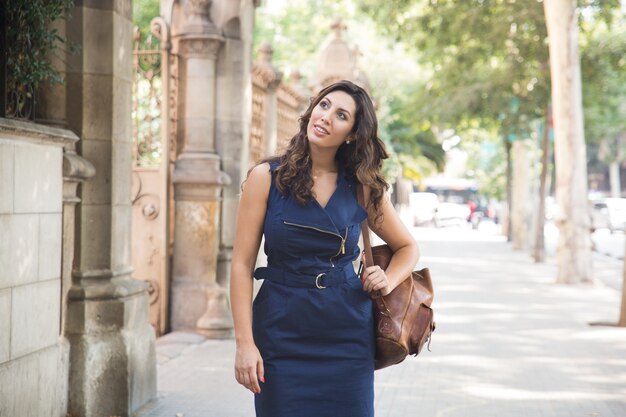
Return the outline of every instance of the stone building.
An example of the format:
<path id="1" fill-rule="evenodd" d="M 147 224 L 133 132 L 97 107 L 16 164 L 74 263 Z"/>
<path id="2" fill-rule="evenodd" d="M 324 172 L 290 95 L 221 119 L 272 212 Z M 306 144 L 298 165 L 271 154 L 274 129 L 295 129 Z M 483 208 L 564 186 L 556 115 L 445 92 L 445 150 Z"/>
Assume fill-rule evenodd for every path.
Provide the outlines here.
<path id="1" fill-rule="evenodd" d="M 156 396 L 155 329 L 150 325 L 149 302 L 150 282 L 135 279 L 131 256 L 133 211 L 138 197 L 133 189 L 132 95 L 133 87 L 133 30 L 131 0 L 107 0 L 96 2 L 77 2 L 68 19 L 53 23 L 61 35 L 81 45 L 80 52 L 52 62 L 67 83 L 37 91 L 35 113 L 30 121 L 19 120 L 14 113 L 0 119 L 0 343 L 0 416 L 22 417 L 73 416 L 129 416 Z M 228 220 L 237 195 L 224 187 L 239 182 L 247 170 L 247 160 L 239 157 L 248 142 L 251 99 L 251 42 L 255 2 L 251 0 L 163 0 L 163 17 L 153 21 L 154 32 L 162 35 L 163 54 L 171 63 L 164 103 L 172 103 L 166 128 L 173 133 L 175 157 L 164 178 L 173 184 L 174 240 L 172 262 L 172 324 L 219 336 L 228 335 L 230 325 L 224 291 L 217 279 L 217 267 L 227 268 L 232 238 L 220 224 Z M 139 205 L 144 214 L 153 215 L 157 205 Z"/>

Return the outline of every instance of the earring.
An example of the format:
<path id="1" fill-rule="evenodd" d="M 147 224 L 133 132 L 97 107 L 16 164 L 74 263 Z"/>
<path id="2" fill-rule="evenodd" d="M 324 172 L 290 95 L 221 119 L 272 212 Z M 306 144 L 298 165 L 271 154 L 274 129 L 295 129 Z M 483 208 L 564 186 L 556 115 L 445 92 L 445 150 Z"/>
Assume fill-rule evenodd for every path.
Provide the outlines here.
<path id="1" fill-rule="evenodd" d="M 346 144 L 350 144 L 350 140 L 346 140 L 345 144 L 346 142 Z"/>

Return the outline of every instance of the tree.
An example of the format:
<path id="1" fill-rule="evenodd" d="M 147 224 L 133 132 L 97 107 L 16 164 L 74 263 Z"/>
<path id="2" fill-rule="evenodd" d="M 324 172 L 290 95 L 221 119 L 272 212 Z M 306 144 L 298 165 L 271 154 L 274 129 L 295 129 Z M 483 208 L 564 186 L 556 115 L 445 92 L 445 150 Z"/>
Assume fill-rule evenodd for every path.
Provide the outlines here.
<path id="1" fill-rule="evenodd" d="M 380 30 L 415 48 L 424 64 L 430 65 L 432 73 L 427 84 L 429 88 L 422 98 L 416 98 L 427 117 L 439 124 L 445 124 L 458 130 L 478 121 L 482 127 L 498 126 L 508 154 L 510 155 L 510 140 L 528 136 L 532 120 L 545 118 L 550 97 L 551 78 L 544 7 L 538 1 L 489 1 L 477 0 L 462 2 L 447 0 L 428 1 L 392 0 L 382 6 L 377 0 L 359 0 L 361 8 L 377 22 Z M 580 221 L 587 211 L 586 191 L 579 188 L 572 190 L 561 172 L 559 184 L 561 196 L 570 190 L 576 194 L 576 217 L 563 216 L 562 239 L 568 239 L 575 230 L 577 244 L 570 247 L 571 253 L 561 250 L 559 256 L 559 281 L 576 281 L 587 278 L 564 267 L 569 263 L 579 262 L 582 266 L 589 262 L 588 251 L 578 249 L 589 230 L 584 227 L 590 220 Z M 620 5 L 617 0 L 588 0 L 578 2 L 585 12 L 586 19 L 610 21 L 614 9 Z M 579 163 L 574 169 L 586 187 L 586 165 L 583 157 L 582 168 Z M 561 171 L 572 171 L 571 162 L 559 157 Z M 585 153 L 584 140 L 577 139 L 577 159 Z M 569 28 L 576 28 L 584 19 L 575 14 Z M 582 130 L 582 111 L 575 116 Z M 577 1 L 571 0 L 568 4 L 576 11 Z M 574 208 L 566 208 L 568 214 Z"/>
<path id="2" fill-rule="evenodd" d="M 383 115 L 380 128 L 381 134 L 389 141 L 396 152 L 404 155 L 423 156 L 430 162 L 426 164 L 413 157 L 412 164 L 419 167 L 420 172 L 442 171 L 445 165 L 445 153 L 438 139 L 433 131 L 433 127 L 429 120 L 415 116 L 417 112 L 407 94 L 398 92 L 387 99 L 388 108 Z"/>
<path id="3" fill-rule="evenodd" d="M 286 71 L 297 69 L 306 77 L 311 78 L 314 74 L 320 49 L 327 39 L 334 36 L 329 28 L 338 15 L 347 26 L 347 34 L 343 37 L 352 47 L 358 40 L 361 53 L 358 66 L 369 78 L 379 118 L 379 135 L 389 147 L 391 158 L 384 164 L 387 181 L 394 182 L 398 170 L 414 173 L 442 169 L 445 155 L 427 120 L 420 118 L 415 108 L 408 105 L 406 92 L 418 85 L 415 81 L 423 78 L 415 59 L 402 48 L 380 35 L 376 35 L 371 20 L 355 11 L 350 2 L 338 2 L 334 0 L 287 0 L 282 8 L 260 7 L 257 11 L 255 34 L 255 45 L 267 40 L 273 47 L 273 65 Z M 389 77 L 389 68 L 380 62 L 394 62 L 394 77 Z"/>
<path id="4" fill-rule="evenodd" d="M 344 2 L 339 2 L 332 0 L 286 0 L 282 8 L 278 9 L 269 8 L 271 1 L 257 9 L 254 34 L 254 54 L 258 49 L 259 45 L 265 41 L 270 43 L 274 51 L 272 62 L 278 68 L 289 70 L 298 69 L 306 76 L 311 76 L 315 69 L 317 51 L 323 43 L 331 34 L 329 28 L 338 15 L 349 20 L 350 13 Z"/>
<path id="5" fill-rule="evenodd" d="M 500 1 L 494 2 L 477 0 L 460 2 L 452 0 L 425 1 L 397 0 L 385 2 L 383 7 L 377 0 L 359 0 L 360 8 L 376 21 L 381 31 L 412 47 L 417 53 L 421 63 L 430 69 L 424 92 L 413 99 L 415 108 L 421 109 L 419 116 L 442 128 L 450 127 L 460 132 L 477 126 L 487 131 L 498 130 L 507 156 L 507 202 L 511 203 L 511 141 L 528 137 L 530 121 L 544 117 L 550 94 L 550 79 L 548 61 L 547 36 L 542 5 L 535 1 Z"/>
<path id="6" fill-rule="evenodd" d="M 152 19 L 160 15 L 160 4 L 159 0 L 133 0 L 133 24 L 138 27 L 143 38 L 144 38 L 150 35 L 150 23 Z"/>
<path id="7" fill-rule="evenodd" d="M 556 223 L 559 229 L 559 238 L 557 258 L 558 269 L 557 282 L 564 283 L 573 283 L 591 280 L 591 261 L 590 216 L 587 197 L 587 172 L 583 122 L 580 63 L 578 48 L 578 18 L 575 0 L 545 0 L 544 5 L 549 36 L 550 60 L 555 137 L 556 195 L 560 210 L 560 215 Z"/>
<path id="8" fill-rule="evenodd" d="M 468 128 L 463 134 L 463 140 L 458 146 L 467 153 L 467 171 L 466 176 L 476 180 L 480 194 L 486 198 L 501 201 L 506 197 L 506 156 L 505 149 L 501 146 L 499 137 L 496 129 L 487 130 L 476 127 L 474 128 Z"/>
<path id="9" fill-rule="evenodd" d="M 626 60 L 626 30 L 624 30 L 624 16 L 622 15 L 616 24 L 611 26 L 604 21 L 599 22 L 590 29 L 581 59 L 581 63 L 583 78 L 583 104 L 585 112 L 585 136 L 590 143 L 603 150 L 599 155 L 602 160 L 610 166 L 612 195 L 617 197 L 620 189 L 619 182 L 619 163 L 624 161 L 626 154 Z M 626 327 L 626 261 L 623 270 L 622 298 L 618 326 Z"/>
<path id="10" fill-rule="evenodd" d="M 588 35 L 582 48 L 581 63 L 583 83 L 583 104 L 585 116 L 585 136 L 588 143 L 593 146 L 589 148 L 592 153 L 589 160 L 597 159 L 609 166 L 611 193 L 613 197 L 619 197 L 621 188 L 619 178 L 619 164 L 626 159 L 626 59 L 626 30 L 624 30 L 624 17 L 617 24 L 610 26 L 603 21 L 596 22 L 592 28 L 588 29 Z"/>
<path id="11" fill-rule="evenodd" d="M 517 132 L 534 118 L 542 117 L 549 95 L 548 51 L 545 42 L 547 37 L 541 5 L 535 2 L 490 2 L 477 0 L 462 2 L 450 0 L 427 1 L 395 0 L 388 2 L 383 7 L 377 0 L 360 0 L 361 9 L 373 18 L 382 32 L 396 38 L 417 51 L 421 64 L 429 67 L 430 72 L 426 90 L 422 96 L 424 114 L 437 118 L 437 122 L 460 126 L 469 119 L 479 119 L 483 124 L 492 125 L 496 120 L 506 131 Z"/>

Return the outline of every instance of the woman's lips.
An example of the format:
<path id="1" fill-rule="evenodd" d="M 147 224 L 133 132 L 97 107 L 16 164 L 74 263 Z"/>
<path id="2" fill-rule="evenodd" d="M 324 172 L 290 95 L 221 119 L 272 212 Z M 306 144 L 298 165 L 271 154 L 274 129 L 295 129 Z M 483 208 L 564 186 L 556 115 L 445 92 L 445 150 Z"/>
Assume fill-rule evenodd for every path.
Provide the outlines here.
<path id="1" fill-rule="evenodd" d="M 317 134 L 322 135 L 328 135 L 329 133 L 327 130 L 322 127 L 318 125 L 314 125 L 314 130 L 315 130 Z"/>

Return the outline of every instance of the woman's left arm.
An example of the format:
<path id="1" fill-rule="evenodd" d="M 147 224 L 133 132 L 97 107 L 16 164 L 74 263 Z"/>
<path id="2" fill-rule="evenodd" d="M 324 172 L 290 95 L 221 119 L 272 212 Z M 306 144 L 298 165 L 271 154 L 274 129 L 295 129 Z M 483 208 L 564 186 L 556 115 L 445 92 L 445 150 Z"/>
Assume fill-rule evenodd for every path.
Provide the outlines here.
<path id="1" fill-rule="evenodd" d="M 403 223 L 397 213 L 390 200 L 385 195 L 381 203 L 382 221 L 376 222 L 376 214 L 372 208 L 368 208 L 368 224 L 370 228 L 374 232 L 390 246 L 394 253 L 387 269 L 383 271 L 380 267 L 374 265 L 365 269 L 363 275 L 363 289 L 368 292 L 381 290 L 382 295 L 387 295 L 405 279 L 413 270 L 420 256 L 419 246 Z M 370 264 L 372 260 L 367 259 L 365 263 Z"/>

